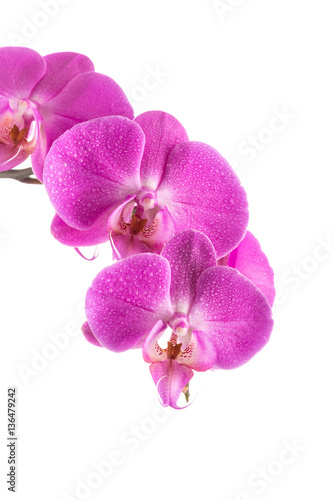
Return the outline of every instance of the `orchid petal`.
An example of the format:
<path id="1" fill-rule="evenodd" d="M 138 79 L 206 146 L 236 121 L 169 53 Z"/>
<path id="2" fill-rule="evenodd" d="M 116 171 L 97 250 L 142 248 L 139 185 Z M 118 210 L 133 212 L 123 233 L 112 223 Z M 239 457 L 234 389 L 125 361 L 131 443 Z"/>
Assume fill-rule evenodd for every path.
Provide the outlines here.
<path id="1" fill-rule="evenodd" d="M 98 256 L 99 254 L 98 247 L 96 247 L 94 253 L 92 257 L 87 257 L 82 253 L 78 247 L 74 247 L 74 249 L 80 257 L 81 257 L 85 260 L 90 262 L 95 260 Z"/>
<path id="2" fill-rule="evenodd" d="M 43 171 L 45 158 L 54 141 L 66 131 L 75 125 L 95 118 L 116 115 L 124 116 L 132 120 L 133 116 L 133 110 L 124 93 L 117 83 L 107 76 L 92 71 L 80 74 L 70 81 L 61 92 L 52 99 L 40 106 L 40 111 L 43 117 L 44 121 L 40 143 L 38 148 L 32 157 L 32 166 L 35 174 L 39 180 L 43 181 Z"/>
<path id="3" fill-rule="evenodd" d="M 162 177 L 167 159 L 170 153 L 177 143 L 187 141 L 188 139 L 187 133 L 179 121 L 169 114 L 161 111 L 150 111 L 142 114 L 135 118 L 135 122 L 139 124 L 145 135 L 146 139 L 144 152 L 141 165 L 141 180 L 143 186 L 148 186 L 155 190 L 159 184 Z"/>
<path id="4" fill-rule="evenodd" d="M 94 66 L 91 60 L 84 55 L 72 52 L 61 52 L 59 53 L 54 53 L 44 56 L 44 59 L 47 65 L 45 74 L 41 80 L 35 86 L 31 93 L 30 98 L 40 103 L 51 100 L 63 90 L 66 85 L 78 75 L 82 73 L 94 71 Z"/>
<path id="5" fill-rule="evenodd" d="M 46 120 L 49 114 L 64 116 L 79 122 L 90 120 L 99 117 L 117 115 L 133 119 L 133 110 L 126 96 L 120 86 L 108 76 L 98 73 L 90 71 L 78 75 L 69 82 L 59 94 L 49 101 L 41 106 L 42 114 L 44 114 Z"/>
<path id="6" fill-rule="evenodd" d="M 141 241 L 146 244 L 149 250 L 158 253 L 160 253 L 166 243 L 174 236 L 175 232 L 175 226 L 171 215 L 167 207 L 166 207 L 158 212 L 157 213 L 149 226 L 144 228 L 139 234 L 138 236 Z"/>
<path id="7" fill-rule="evenodd" d="M 166 323 L 160 320 L 155 324 L 155 325 L 145 340 L 142 350 L 143 357 L 146 362 L 150 363 L 159 361 L 163 361 L 167 355 L 165 350 L 161 349 L 158 343 L 159 338 L 162 336 L 167 327 Z"/>
<path id="8" fill-rule="evenodd" d="M 176 235 L 164 248 L 161 254 L 169 261 L 171 269 L 171 285 L 170 292 L 172 304 L 175 311 L 182 312 L 187 314 L 195 295 L 199 277 L 205 269 L 216 265 L 216 256 L 214 248 L 209 239 L 202 233 L 192 230 L 188 230 Z"/>
<path id="9" fill-rule="evenodd" d="M 239 245 L 230 253 L 229 260 L 227 265 L 236 269 L 253 282 L 265 296 L 271 306 L 273 305 L 275 296 L 274 277 L 274 273 L 270 265 L 266 256 L 262 250 L 258 241 L 248 230 L 246 235 Z"/>
<path id="10" fill-rule="evenodd" d="M 30 93 L 36 84 L 44 75 L 46 71 L 46 63 L 43 57 L 33 50 L 23 47 L 4 47 L 0 49 L 0 96 L 4 96 L 17 99 L 29 97 Z"/>
<path id="11" fill-rule="evenodd" d="M 228 369 L 235 368 L 242 365 L 255 355 L 268 341 L 273 325 L 273 321 L 271 317 L 271 309 L 265 297 L 252 282 L 230 267 L 215 267 L 206 270 L 199 278 L 196 297 L 189 315 L 189 321 L 193 328 L 203 330 L 215 346 L 217 354 L 216 368 Z"/>
<path id="12" fill-rule="evenodd" d="M 9 113 L 9 114 L 11 117 L 13 113 L 12 112 L 11 107 L 10 107 L 8 98 L 2 97 L 0 95 L 0 116 L 4 114 Z M 1 52 L 1 48 L 0 50 Z"/>
<path id="13" fill-rule="evenodd" d="M 0 172 L 12 169 L 20 164 L 28 158 L 30 154 L 28 151 L 23 150 L 20 144 L 14 147 L 10 147 L 7 145 L 0 143 Z"/>
<path id="14" fill-rule="evenodd" d="M 102 347 L 102 346 L 95 337 L 92 332 L 88 323 L 89 322 L 84 322 L 81 328 L 81 330 L 82 332 L 87 341 L 92 344 L 96 346 Z"/>
<path id="15" fill-rule="evenodd" d="M 51 233 L 54 237 L 57 240 L 61 243 L 68 246 L 77 247 L 97 245 L 108 241 L 109 237 L 107 229 L 107 223 L 110 213 L 110 211 L 102 215 L 94 224 L 94 225 L 87 230 L 80 230 L 73 228 L 65 223 L 57 214 L 54 217 L 51 226 Z"/>
<path id="16" fill-rule="evenodd" d="M 57 139 L 70 128 L 77 124 L 76 121 L 67 117 L 54 116 L 51 122 L 51 117 L 47 120 L 42 122 L 40 128 L 40 137 L 36 148 L 31 157 L 33 172 L 40 181 L 43 182 L 43 174 L 46 155 L 54 142 Z"/>
<path id="17" fill-rule="evenodd" d="M 123 211 L 129 212 L 129 217 L 132 212 L 136 202 L 132 200 L 136 197 L 136 193 L 132 195 L 128 195 L 123 202 L 114 209 L 111 214 L 109 218 L 107 226 L 108 232 L 114 235 L 123 234 L 123 228 L 121 224 L 121 216 Z M 126 221 L 124 222 L 129 222 L 126 217 L 125 216 Z"/>
<path id="18" fill-rule="evenodd" d="M 205 371 L 211 368 L 215 364 L 217 357 L 216 351 L 214 345 L 205 333 L 201 331 L 191 331 L 191 340 L 185 349 L 180 352 L 176 359 L 179 363 L 183 364 L 197 371 Z"/>
<path id="19" fill-rule="evenodd" d="M 110 235 L 111 243 L 113 247 L 114 251 L 114 256 L 116 260 L 117 260 L 143 253 L 151 253 L 151 249 L 143 242 L 137 237 L 133 235 L 128 233 L 128 234 Z"/>
<path id="20" fill-rule="evenodd" d="M 193 376 L 193 371 L 186 366 L 178 363 L 174 360 L 167 359 L 163 361 L 154 363 L 150 365 L 150 371 L 161 398 L 161 402 L 163 406 L 170 406 L 175 409 L 180 409 L 180 407 L 176 404 L 183 389 Z"/>
<path id="21" fill-rule="evenodd" d="M 172 316 L 172 311 L 169 294 L 170 280 L 170 268 L 168 262 L 163 257 L 153 254 L 140 254 L 117 262 L 99 273 L 88 290 L 86 298 L 86 313 L 88 322 L 94 335 L 103 346 L 111 350 L 118 352 L 124 351 L 133 347 L 149 333 L 158 320 L 166 321 Z"/>
<path id="22" fill-rule="evenodd" d="M 65 133 L 54 143 L 46 160 L 44 174 L 44 183 L 50 199 L 58 214 L 69 226 L 82 230 L 89 229 L 105 212 L 122 202 L 126 196 L 136 193 L 140 188 L 140 182 L 139 171 L 144 142 L 144 136 L 139 126 L 126 118 L 118 116 L 113 116 L 96 119 L 77 125 Z"/>
<path id="23" fill-rule="evenodd" d="M 246 194 L 238 178 L 229 165 L 216 150 L 206 144 L 195 142 L 184 142 L 175 146 L 168 159 L 163 178 L 157 192 L 158 204 L 167 206 L 174 220 L 178 232 L 191 228 L 201 231 L 207 235 L 215 247 L 218 259 L 236 247 L 243 237 L 245 233 L 248 220 L 248 212 Z"/>

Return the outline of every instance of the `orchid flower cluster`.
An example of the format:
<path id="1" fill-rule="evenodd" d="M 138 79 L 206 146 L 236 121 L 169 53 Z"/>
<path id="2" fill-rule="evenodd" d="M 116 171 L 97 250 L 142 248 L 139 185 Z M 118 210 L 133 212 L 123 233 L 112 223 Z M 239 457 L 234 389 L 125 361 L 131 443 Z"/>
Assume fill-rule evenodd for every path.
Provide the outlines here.
<path id="1" fill-rule="evenodd" d="M 70 52 L 51 54 L 43 57 L 29 48 L 5 47 L 0 50 L 0 171 L 9 171 L 31 156 L 33 172 L 45 188 L 56 213 L 51 225 L 51 233 L 61 243 L 72 247 L 93 246 L 109 241 L 114 262 L 96 276 L 86 295 L 86 321 L 82 328 L 85 338 L 92 344 L 117 352 L 142 348 L 143 359 L 148 363 L 162 404 L 176 409 L 182 392 L 189 400 L 189 383 L 195 371 L 236 368 L 248 361 L 268 342 L 273 325 L 272 308 L 275 293 L 272 269 L 256 238 L 248 230 L 248 207 L 246 194 L 231 166 L 215 149 L 205 143 L 190 141 L 183 126 L 170 114 L 160 111 L 148 111 L 134 118 L 132 107 L 121 88 L 109 77 L 95 72 L 93 64 L 86 56 Z"/>

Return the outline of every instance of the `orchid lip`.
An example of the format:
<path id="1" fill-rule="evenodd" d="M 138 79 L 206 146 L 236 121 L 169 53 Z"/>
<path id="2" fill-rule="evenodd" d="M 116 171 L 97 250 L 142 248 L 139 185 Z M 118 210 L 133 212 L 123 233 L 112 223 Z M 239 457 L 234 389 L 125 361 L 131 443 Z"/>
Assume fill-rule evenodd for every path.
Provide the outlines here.
<path id="1" fill-rule="evenodd" d="M 169 341 L 167 345 L 166 353 L 167 355 L 167 359 L 174 360 L 176 359 L 178 355 L 182 352 L 181 350 L 182 344 L 177 344 L 179 343 L 174 344 L 173 342 Z"/>
<path id="2" fill-rule="evenodd" d="M 17 156 L 21 149 L 26 150 L 30 155 L 36 147 L 36 143 L 38 136 L 38 127 L 36 113 L 38 114 L 33 103 L 24 99 L 16 100 L 10 99 L 12 100 L 8 100 L 8 107 L 2 114 L 0 117 L 0 142 L 6 145 L 14 148 L 13 153 L 13 157 Z"/>
<path id="3" fill-rule="evenodd" d="M 120 246 L 114 254 L 116 259 L 120 259 L 138 252 L 146 251 L 160 253 L 166 243 L 174 233 L 175 230 L 173 221 L 166 207 L 162 208 L 156 202 L 155 193 L 144 188 L 136 195 L 132 195 L 114 209 L 109 218 L 107 225 L 107 229 L 110 236 L 113 240 L 114 247 Z M 122 244 L 120 237 L 123 237 L 127 246 L 125 251 L 121 250 Z M 135 248 L 133 253 L 130 247 Z"/>

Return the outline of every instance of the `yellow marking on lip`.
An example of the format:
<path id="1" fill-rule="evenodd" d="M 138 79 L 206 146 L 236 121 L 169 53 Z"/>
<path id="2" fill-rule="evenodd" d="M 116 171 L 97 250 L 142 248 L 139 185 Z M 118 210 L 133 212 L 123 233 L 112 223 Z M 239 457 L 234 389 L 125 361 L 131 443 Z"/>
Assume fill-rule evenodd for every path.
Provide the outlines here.
<path id="1" fill-rule="evenodd" d="M 18 125 L 14 125 L 11 130 L 10 132 L 10 136 L 13 141 L 15 145 L 25 141 L 28 131 L 27 127 L 21 130 L 16 126 Z"/>

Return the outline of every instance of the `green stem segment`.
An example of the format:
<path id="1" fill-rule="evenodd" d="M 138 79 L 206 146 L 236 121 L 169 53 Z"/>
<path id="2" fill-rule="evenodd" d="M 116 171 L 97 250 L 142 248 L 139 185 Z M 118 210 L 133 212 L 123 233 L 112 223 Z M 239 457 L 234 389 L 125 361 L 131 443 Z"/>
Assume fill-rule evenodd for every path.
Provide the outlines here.
<path id="1" fill-rule="evenodd" d="M 33 173 L 32 169 L 31 168 L 27 168 L 25 169 L 13 170 L 3 171 L 5 172 L 0 172 L 0 179 L 4 178 L 8 178 L 16 180 L 23 183 L 30 184 L 42 184 L 39 180 L 34 177 L 32 177 Z"/>

